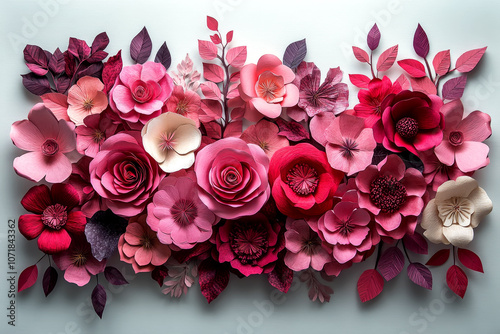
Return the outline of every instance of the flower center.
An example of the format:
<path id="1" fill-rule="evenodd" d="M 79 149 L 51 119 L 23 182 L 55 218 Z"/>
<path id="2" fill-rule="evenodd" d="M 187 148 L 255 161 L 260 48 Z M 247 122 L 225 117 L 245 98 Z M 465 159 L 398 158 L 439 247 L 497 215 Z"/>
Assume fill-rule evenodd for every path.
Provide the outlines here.
<path id="1" fill-rule="evenodd" d="M 265 253 L 268 247 L 268 232 L 265 226 L 256 221 L 254 224 L 235 222 L 229 236 L 230 247 L 237 256 L 241 263 L 244 264 L 252 263 L 262 257 Z"/>
<path id="2" fill-rule="evenodd" d="M 79 267 L 83 266 L 86 264 L 87 260 L 87 258 L 84 253 L 74 253 L 71 258 L 71 262 L 72 262 L 74 266 Z"/>
<path id="3" fill-rule="evenodd" d="M 237 169 L 231 166 L 232 167 L 225 168 L 222 172 L 222 180 L 223 178 L 225 184 L 229 186 L 234 186 L 240 184 L 242 178 L 241 175 Z"/>
<path id="4" fill-rule="evenodd" d="M 397 211 L 401 206 L 405 202 L 407 194 L 405 187 L 398 181 L 394 177 L 390 176 L 381 176 L 374 180 L 371 184 L 370 194 L 370 198 L 375 205 L 380 208 L 382 212 L 387 213 L 393 213 Z"/>
<path id="5" fill-rule="evenodd" d="M 198 212 L 196 207 L 193 201 L 185 199 L 180 199 L 174 203 L 170 210 L 171 214 L 174 219 L 176 223 L 182 226 L 186 226 L 192 224 L 197 216 Z"/>
<path id="6" fill-rule="evenodd" d="M 260 141 L 259 143 L 259 147 L 261 147 L 265 152 L 269 151 L 270 147 L 269 148 L 269 143 L 264 141 Z"/>
<path id="7" fill-rule="evenodd" d="M 311 232 L 311 238 L 305 241 L 302 246 L 301 251 L 305 253 L 310 256 L 315 254 L 317 249 L 317 246 L 321 245 L 321 240 L 318 235 L 313 236 Z"/>
<path id="8" fill-rule="evenodd" d="M 402 137 L 406 139 L 411 139 L 415 137 L 418 133 L 419 128 L 418 126 L 418 122 L 414 119 L 410 117 L 404 117 L 397 122 L 396 126 L 396 130 L 398 134 Z"/>
<path id="9" fill-rule="evenodd" d="M 95 129 L 93 135 L 93 141 L 98 144 L 105 140 L 105 134 L 99 129 Z"/>
<path id="10" fill-rule="evenodd" d="M 176 107 L 176 111 L 178 114 L 185 115 L 187 113 L 188 107 L 188 102 L 186 100 L 183 100 L 179 101 Z"/>
<path id="11" fill-rule="evenodd" d="M 465 227 L 470 225 L 470 219 L 474 211 L 474 204 L 469 199 L 460 197 L 453 197 L 449 199 L 439 204 L 438 203 L 438 208 L 439 216 L 442 221 L 444 226 L 450 226 L 453 224 L 458 224 Z"/>
<path id="12" fill-rule="evenodd" d="M 90 112 L 92 109 L 94 105 L 94 103 L 92 99 L 85 99 L 83 103 L 83 107 L 85 111 Z"/>
<path id="13" fill-rule="evenodd" d="M 453 146 L 457 146 L 462 145 L 464 139 L 463 137 L 463 133 L 460 131 L 452 131 L 449 135 L 449 141 Z"/>
<path id="14" fill-rule="evenodd" d="M 147 234 L 140 239 L 140 243 L 144 249 L 149 249 L 153 248 L 153 242 L 149 236 Z"/>
<path id="15" fill-rule="evenodd" d="M 286 90 L 284 85 L 284 81 L 283 77 L 274 75 L 271 71 L 264 71 L 259 77 L 257 81 L 255 89 L 256 89 L 257 96 L 263 99 L 269 103 L 277 103 L 282 101 Z"/>
<path id="16" fill-rule="evenodd" d="M 175 138 L 174 140 L 175 130 L 174 132 L 168 133 L 163 133 L 159 136 L 161 136 L 161 140 L 159 145 L 160 149 L 164 151 L 169 150 L 173 150 L 175 145 Z"/>
<path id="17" fill-rule="evenodd" d="M 296 164 L 293 168 L 289 170 L 286 176 L 286 182 L 295 193 L 299 195 L 308 195 L 315 192 L 319 182 L 319 178 L 316 170 L 312 167 L 304 163 L 299 163 L 301 164 Z"/>
<path id="18" fill-rule="evenodd" d="M 153 83 L 149 82 L 145 82 L 141 80 L 138 80 L 133 83 L 131 88 L 132 96 L 135 101 L 139 103 L 145 103 L 151 100 L 154 96 L 154 88 Z"/>
<path id="19" fill-rule="evenodd" d="M 343 140 L 345 141 L 341 147 L 342 152 L 342 156 L 346 158 L 352 158 L 354 154 L 353 155 L 353 151 L 358 151 L 358 145 L 353 139 L 347 138 Z"/>
<path id="20" fill-rule="evenodd" d="M 48 139 L 42 144 L 41 149 L 42 153 L 46 156 L 52 156 L 56 154 L 58 152 L 59 148 L 58 143 L 53 139 Z"/>
<path id="21" fill-rule="evenodd" d="M 67 220 L 67 207 L 60 204 L 56 204 L 47 207 L 42 213 L 41 217 L 43 224 L 55 230 L 59 230 L 66 224 Z"/>
<path id="22" fill-rule="evenodd" d="M 342 221 L 339 229 L 339 233 L 344 236 L 348 236 L 354 229 L 355 227 L 356 226 L 352 224 L 350 220 L 346 220 L 348 221 Z"/>

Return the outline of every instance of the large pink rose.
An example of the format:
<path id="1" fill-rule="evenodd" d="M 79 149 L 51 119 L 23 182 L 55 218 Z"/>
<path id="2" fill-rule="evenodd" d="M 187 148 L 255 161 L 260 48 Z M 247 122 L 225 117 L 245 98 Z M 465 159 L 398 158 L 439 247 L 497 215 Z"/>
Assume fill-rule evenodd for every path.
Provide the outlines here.
<path id="1" fill-rule="evenodd" d="M 134 216 L 142 212 L 150 198 L 164 176 L 155 160 L 146 153 L 142 147 L 140 133 L 132 132 L 123 132 L 112 136 L 103 143 L 101 150 L 92 161 L 89 167 L 91 184 L 95 190 L 103 199 L 106 206 L 118 215 L 129 217 Z"/>
<path id="2" fill-rule="evenodd" d="M 241 97 L 246 103 L 246 109 L 245 118 L 251 121 L 257 121 L 264 117 L 275 118 L 280 115 L 283 107 L 290 107 L 296 105 L 299 99 L 299 90 L 292 82 L 295 78 L 294 72 L 288 67 L 282 64 L 278 57 L 268 54 L 261 56 L 257 64 L 248 64 L 243 67 L 240 72 L 240 81 L 239 92 Z"/>
<path id="3" fill-rule="evenodd" d="M 133 126 L 135 124 L 142 126 L 149 120 L 161 114 L 161 110 L 167 99 L 171 96 L 174 86 L 172 78 L 166 73 L 166 69 L 162 64 L 151 62 L 147 62 L 142 65 L 140 64 L 124 67 L 110 92 L 110 97 L 109 102 L 112 109 L 124 120 Z"/>
<path id="4" fill-rule="evenodd" d="M 213 212 L 220 217 L 227 219 L 234 219 L 244 216 L 252 215 L 259 211 L 269 198 L 270 190 L 268 179 L 269 160 L 264 151 L 256 145 L 247 143 L 241 139 L 229 137 L 215 142 L 204 147 L 197 155 L 194 168 L 200 189 L 199 196 L 203 203 Z"/>

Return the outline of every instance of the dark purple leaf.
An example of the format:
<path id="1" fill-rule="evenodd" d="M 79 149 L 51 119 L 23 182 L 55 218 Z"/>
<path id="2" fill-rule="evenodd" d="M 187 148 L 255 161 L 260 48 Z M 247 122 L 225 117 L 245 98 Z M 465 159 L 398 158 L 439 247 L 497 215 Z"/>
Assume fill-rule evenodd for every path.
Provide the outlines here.
<path id="1" fill-rule="evenodd" d="M 85 76 L 100 77 L 102 72 L 103 67 L 103 63 L 93 63 L 88 66 L 83 68 L 77 72 L 76 76 L 76 80 L 77 80 Z"/>
<path id="2" fill-rule="evenodd" d="M 168 269 L 166 266 L 162 265 L 163 266 L 157 266 L 151 273 L 151 278 L 156 281 L 159 285 L 161 287 L 162 287 L 165 277 L 169 276 L 168 275 Z"/>
<path id="3" fill-rule="evenodd" d="M 447 284 L 452 291 L 456 294 L 463 299 L 467 289 L 468 283 L 468 279 L 466 274 L 461 268 L 456 265 L 452 265 L 448 270 L 446 276 L 446 280 Z"/>
<path id="4" fill-rule="evenodd" d="M 44 50 L 39 47 L 35 45 L 26 45 L 23 52 L 24 56 L 24 59 L 27 64 L 34 64 L 47 68 L 49 60 Z"/>
<path id="5" fill-rule="evenodd" d="M 115 81 L 122 69 L 123 65 L 121 55 L 121 50 L 114 56 L 109 58 L 107 62 L 103 65 L 102 79 L 105 86 L 105 93 L 108 93 L 114 85 Z"/>
<path id="6" fill-rule="evenodd" d="M 398 247 L 391 247 L 384 251 L 384 252 L 380 258 L 377 268 L 386 281 L 389 281 L 397 276 L 402 270 L 404 266 L 405 262 L 404 255 Z"/>
<path id="7" fill-rule="evenodd" d="M 221 264 L 215 261 L 211 258 L 208 258 L 201 262 L 198 268 L 199 282 L 202 294 L 207 299 L 208 303 L 212 302 L 227 286 L 229 281 L 230 274 L 228 269 L 226 265 Z"/>
<path id="8" fill-rule="evenodd" d="M 376 49 L 378 46 L 380 41 L 381 35 L 381 34 L 376 23 L 374 25 L 369 32 L 367 38 L 367 42 L 368 46 L 372 51 Z"/>
<path id="9" fill-rule="evenodd" d="M 127 223 L 127 219 L 116 215 L 109 209 L 105 211 L 97 211 L 88 221 L 85 227 L 85 235 L 88 242 L 90 243 L 93 256 L 99 261 L 110 257 L 113 253 L 117 251 L 118 243 L 120 236 L 126 231 Z"/>
<path id="10" fill-rule="evenodd" d="M 108 55 L 108 53 L 104 51 L 98 51 L 94 53 L 87 59 L 87 62 L 91 63 L 95 63 L 100 62 L 105 59 Z"/>
<path id="11" fill-rule="evenodd" d="M 443 99 L 453 100 L 462 98 L 463 93 L 466 85 L 467 79 L 468 78 L 464 75 L 463 75 L 456 78 L 453 78 L 447 81 L 443 86 L 442 93 Z"/>
<path id="12" fill-rule="evenodd" d="M 293 279 L 293 271 L 285 265 L 283 261 L 279 260 L 276 264 L 273 270 L 268 275 L 268 282 L 274 287 L 285 294 L 289 289 L 292 283 Z"/>
<path id="13" fill-rule="evenodd" d="M 38 277 L 38 269 L 36 265 L 37 264 L 30 266 L 23 270 L 19 276 L 18 281 L 18 292 L 20 292 L 34 285 Z"/>
<path id="14" fill-rule="evenodd" d="M 307 52 L 306 39 L 303 39 L 290 44 L 286 49 L 283 58 L 283 64 L 291 68 L 291 69 L 295 69 L 305 58 Z"/>
<path id="15" fill-rule="evenodd" d="M 25 88 L 33 94 L 39 96 L 51 92 L 50 81 L 45 77 L 41 76 L 37 76 L 33 73 L 29 73 L 22 76 L 22 82 Z"/>
<path id="16" fill-rule="evenodd" d="M 57 48 L 54 52 L 52 56 L 49 61 L 49 70 L 55 74 L 59 74 L 63 72 L 65 68 L 65 64 L 64 57 L 63 53 L 61 52 L 59 48 Z"/>
<path id="17" fill-rule="evenodd" d="M 104 271 L 104 275 L 107 281 L 114 285 L 122 285 L 129 284 L 120 271 L 116 268 L 111 266 L 107 266 Z"/>
<path id="18" fill-rule="evenodd" d="M 57 92 L 63 94 L 67 91 L 70 85 L 71 81 L 71 79 L 65 75 L 64 74 L 55 79 L 55 84 Z"/>
<path id="19" fill-rule="evenodd" d="M 137 63 L 142 64 L 146 62 L 150 55 L 152 50 L 152 41 L 145 26 L 133 39 L 130 45 L 130 53 L 133 60 Z"/>
<path id="20" fill-rule="evenodd" d="M 68 51 L 68 52 L 80 61 L 84 61 L 85 60 L 89 57 L 91 53 L 91 49 L 90 48 L 85 41 L 75 38 L 70 38 L 69 42 Z"/>
<path id="21" fill-rule="evenodd" d="M 54 267 L 50 266 L 46 269 L 46 270 L 44 274 L 42 283 L 45 296 L 47 297 L 52 291 L 57 283 L 58 275 L 57 271 Z"/>
<path id="22" fill-rule="evenodd" d="M 416 284 L 432 291 L 432 275 L 430 270 L 424 265 L 420 263 L 410 263 L 407 269 L 407 273 L 410 280 Z"/>
<path id="23" fill-rule="evenodd" d="M 107 32 L 103 32 L 98 35 L 95 38 L 91 46 L 92 54 L 96 53 L 96 52 L 104 50 L 108 45 L 109 43 L 109 39 L 106 33 Z"/>
<path id="24" fill-rule="evenodd" d="M 288 139 L 292 141 L 300 141 L 304 139 L 309 139 L 309 132 L 305 130 L 305 129 L 299 122 L 293 121 L 287 122 L 281 118 L 277 118 L 276 123 L 280 129 L 278 134 L 284 136 Z"/>
<path id="25" fill-rule="evenodd" d="M 168 48 L 166 44 L 166 42 L 164 42 L 161 46 L 156 55 L 154 61 L 157 63 L 161 63 L 167 70 L 170 66 L 171 64 L 171 55 Z"/>
<path id="26" fill-rule="evenodd" d="M 428 245 L 426 240 L 422 235 L 417 232 L 413 232 L 415 233 L 411 235 L 405 235 L 403 239 L 404 245 L 407 249 L 417 254 L 428 254 Z"/>
<path id="27" fill-rule="evenodd" d="M 66 50 L 63 54 L 65 62 L 65 71 L 68 77 L 72 77 L 74 74 L 76 70 L 75 58 L 72 54 L 67 51 Z"/>
<path id="28" fill-rule="evenodd" d="M 107 298 L 105 290 L 100 284 L 97 284 L 92 293 L 91 298 L 93 307 L 97 315 L 102 319 L 102 315 L 106 304 L 106 300 Z"/>
<path id="29" fill-rule="evenodd" d="M 415 52 L 421 57 L 424 58 L 428 55 L 429 51 L 429 41 L 427 35 L 419 23 L 418 26 L 415 32 L 414 37 L 413 44 Z"/>
<path id="30" fill-rule="evenodd" d="M 448 260 L 450 253 L 450 249 L 442 249 L 438 251 L 426 262 L 426 265 L 433 266 L 439 266 L 443 264 Z"/>

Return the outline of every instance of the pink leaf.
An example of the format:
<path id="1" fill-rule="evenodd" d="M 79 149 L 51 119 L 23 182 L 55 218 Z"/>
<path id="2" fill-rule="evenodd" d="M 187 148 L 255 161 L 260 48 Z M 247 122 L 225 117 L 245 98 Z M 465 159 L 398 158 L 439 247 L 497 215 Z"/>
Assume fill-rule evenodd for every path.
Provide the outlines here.
<path id="1" fill-rule="evenodd" d="M 378 269 L 386 281 L 389 281 L 397 276 L 402 270 L 404 266 L 405 261 L 404 256 L 400 249 L 397 247 L 391 247 L 384 251 L 384 252 L 380 258 L 378 265 Z"/>
<path id="2" fill-rule="evenodd" d="M 463 94 L 466 85 L 467 79 L 466 75 L 462 75 L 462 76 L 448 80 L 443 86 L 442 93 L 443 99 L 453 100 L 461 98 Z"/>
<path id="3" fill-rule="evenodd" d="M 304 139 L 309 139 L 309 132 L 305 130 L 305 129 L 300 123 L 293 121 L 287 122 L 281 118 L 277 118 L 276 123 L 279 128 L 279 135 L 284 136 L 288 139 L 292 141 L 300 141 Z"/>
<path id="4" fill-rule="evenodd" d="M 235 82 L 239 80 L 240 80 L 240 71 L 239 71 L 232 73 L 230 77 L 230 82 Z"/>
<path id="5" fill-rule="evenodd" d="M 224 70 L 219 66 L 215 64 L 205 63 L 203 63 L 203 74 L 205 79 L 216 83 L 222 82 L 224 79 Z"/>
<path id="6" fill-rule="evenodd" d="M 438 251 L 427 261 L 426 265 L 433 266 L 439 266 L 443 264 L 448 260 L 450 253 L 450 249 L 442 249 Z"/>
<path id="7" fill-rule="evenodd" d="M 97 315 L 102 319 L 102 315 L 106 304 L 107 297 L 105 289 L 99 284 L 97 284 L 95 288 L 93 290 L 91 295 L 91 299 L 93 307 Z"/>
<path id="8" fill-rule="evenodd" d="M 62 120 L 70 121 L 70 120 L 67 114 L 68 105 L 67 101 L 67 97 L 65 94 L 57 93 L 48 93 L 41 96 L 41 98 L 45 106 L 46 107 L 51 110 L 58 120 L 64 119 Z"/>
<path id="9" fill-rule="evenodd" d="M 359 47 L 354 46 L 352 47 L 355 58 L 359 61 L 363 63 L 369 63 L 370 61 L 370 59 L 368 53 Z"/>
<path id="10" fill-rule="evenodd" d="M 397 83 L 401 86 L 402 90 L 408 90 L 410 87 L 410 83 L 409 81 L 404 74 L 402 74 L 396 79 L 395 83 Z"/>
<path id="11" fill-rule="evenodd" d="M 416 284 L 432 291 L 432 275 L 429 269 L 424 265 L 420 263 L 410 263 L 407 269 L 407 273 L 410 280 Z"/>
<path id="12" fill-rule="evenodd" d="M 458 258 L 463 265 L 468 268 L 472 270 L 484 273 L 482 263 L 478 255 L 471 251 L 466 249 L 460 248 L 458 248 L 457 255 L 458 253 Z"/>
<path id="13" fill-rule="evenodd" d="M 221 93 L 219 88 L 215 83 L 211 82 L 205 82 L 201 84 L 201 88 L 202 92 L 207 99 L 218 100 L 222 99 L 221 98 Z"/>
<path id="14" fill-rule="evenodd" d="M 230 122 L 225 129 L 223 137 L 225 138 L 230 137 L 235 137 L 239 138 L 241 136 L 242 132 L 242 127 L 243 125 L 242 120 L 236 120 Z"/>
<path id="15" fill-rule="evenodd" d="M 240 68 L 244 66 L 247 56 L 247 50 L 246 46 L 238 46 L 240 47 L 230 48 L 226 55 L 226 59 L 229 65 L 234 66 L 232 67 Z"/>
<path id="16" fill-rule="evenodd" d="M 485 47 L 481 48 L 468 51 L 461 55 L 457 60 L 456 65 L 456 69 L 458 72 L 465 73 L 470 71 L 475 68 L 477 64 L 481 59 L 485 52 L 487 48 L 488 47 Z"/>
<path id="17" fill-rule="evenodd" d="M 221 126 L 220 124 L 214 121 L 210 121 L 212 122 L 204 123 L 203 124 L 204 126 L 208 137 L 214 139 L 221 139 L 222 135 L 222 131 Z"/>
<path id="18" fill-rule="evenodd" d="M 226 35 L 226 43 L 230 43 L 232 41 L 233 37 L 233 30 L 229 31 Z"/>
<path id="19" fill-rule="evenodd" d="M 286 266 L 281 260 L 275 266 L 272 272 L 268 273 L 268 282 L 274 287 L 283 293 L 287 293 L 292 283 L 293 279 L 293 271 Z"/>
<path id="20" fill-rule="evenodd" d="M 357 283 L 357 287 L 358 293 L 360 298 L 363 303 L 368 301 L 374 298 L 379 295 L 382 291 L 384 286 L 384 280 L 380 273 L 374 269 L 370 269 L 363 272 L 360 277 Z"/>
<path id="21" fill-rule="evenodd" d="M 357 87 L 360 88 L 368 88 L 368 85 L 370 81 L 370 78 L 364 75 L 360 74 L 349 74 L 349 78 L 352 84 Z"/>
<path id="22" fill-rule="evenodd" d="M 434 95 L 438 92 L 437 91 L 436 87 L 429 77 L 425 77 L 421 78 L 410 78 L 411 85 L 414 91 L 417 91 L 422 92 L 428 95 Z"/>
<path id="23" fill-rule="evenodd" d="M 20 292 L 34 285 L 38 277 L 38 269 L 36 265 L 37 264 L 30 266 L 23 270 L 20 275 L 18 279 L 18 292 Z"/>
<path id="24" fill-rule="evenodd" d="M 211 60 L 217 57 L 218 51 L 217 47 L 213 42 L 209 41 L 198 40 L 198 45 L 199 53 L 202 59 L 209 60 Z"/>
<path id="25" fill-rule="evenodd" d="M 217 31 L 218 29 L 218 22 L 215 18 L 208 16 L 207 17 L 207 25 L 208 29 L 212 30 L 213 31 Z"/>
<path id="26" fill-rule="evenodd" d="M 107 62 L 103 66 L 102 76 L 103 82 L 105 86 L 104 92 L 107 93 L 110 91 L 114 84 L 116 79 L 121 71 L 123 66 L 121 55 L 121 50 L 114 56 L 109 58 Z"/>
<path id="27" fill-rule="evenodd" d="M 202 99 L 201 102 L 201 109 L 208 117 L 206 121 L 210 121 L 220 119 L 222 116 L 222 107 L 220 102 L 216 100 L 208 99 Z M 205 121 L 203 118 L 202 121 Z"/>
<path id="28" fill-rule="evenodd" d="M 221 44 L 222 42 L 222 41 L 218 34 L 213 34 L 215 35 L 210 35 L 210 38 L 213 43 L 217 44 Z"/>
<path id="29" fill-rule="evenodd" d="M 377 62 L 377 66 L 376 67 L 378 72 L 386 71 L 391 68 L 395 61 L 398 53 L 398 45 L 394 45 L 396 46 L 391 47 L 383 52 L 379 57 Z"/>
<path id="30" fill-rule="evenodd" d="M 427 76 L 426 75 L 425 68 L 423 64 L 420 62 L 416 60 L 412 59 L 403 59 L 405 60 L 398 61 L 398 65 L 404 70 L 411 76 L 415 78 L 419 78 Z"/>
<path id="31" fill-rule="evenodd" d="M 433 66 L 437 74 L 441 76 L 445 75 L 449 70 L 451 64 L 450 51 L 451 50 L 444 50 L 446 51 L 441 51 L 436 54 L 433 60 Z"/>
<path id="32" fill-rule="evenodd" d="M 428 254 L 428 245 L 426 240 L 422 235 L 417 232 L 416 232 L 412 235 L 405 235 L 403 239 L 404 245 L 407 249 L 417 254 Z"/>
<path id="33" fill-rule="evenodd" d="M 466 274 L 461 268 L 456 265 L 452 265 L 448 270 L 446 276 L 446 280 L 447 284 L 452 291 L 456 294 L 463 299 L 467 289 L 468 283 L 468 279 Z"/>
<path id="34" fill-rule="evenodd" d="M 132 59 L 137 63 L 141 64 L 145 63 L 151 54 L 152 48 L 152 42 L 148 32 L 145 27 L 132 39 L 130 46 L 130 54 Z"/>
<path id="35" fill-rule="evenodd" d="M 234 108 L 231 112 L 231 120 L 235 120 L 242 119 L 245 113 L 245 109 L 243 108 Z"/>
<path id="36" fill-rule="evenodd" d="M 227 97 L 228 99 L 232 99 L 238 97 L 239 97 L 239 93 L 238 86 L 239 88 L 239 83 L 235 83 L 230 86 L 228 90 Z"/>
<path id="37" fill-rule="evenodd" d="M 198 268 L 199 276 L 199 282 L 202 294 L 207 299 L 208 303 L 212 302 L 227 286 L 229 281 L 230 275 L 229 271 L 226 266 L 219 263 L 215 261 L 210 258 L 208 258 L 201 262 Z"/>

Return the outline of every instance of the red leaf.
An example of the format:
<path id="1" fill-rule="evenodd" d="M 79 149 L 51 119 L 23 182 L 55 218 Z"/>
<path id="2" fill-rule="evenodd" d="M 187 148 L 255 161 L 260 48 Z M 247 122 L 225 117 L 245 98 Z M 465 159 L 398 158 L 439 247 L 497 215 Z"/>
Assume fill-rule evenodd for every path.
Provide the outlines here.
<path id="1" fill-rule="evenodd" d="M 349 74 L 349 78 L 352 84 L 357 87 L 362 88 L 368 88 L 368 85 L 370 81 L 370 78 L 364 75 L 360 74 Z"/>
<path id="2" fill-rule="evenodd" d="M 226 43 L 230 43 L 232 41 L 233 37 L 233 30 L 229 31 L 226 35 Z"/>
<path id="3" fill-rule="evenodd" d="M 468 281 L 467 275 L 465 273 L 461 268 L 456 265 L 452 265 L 448 270 L 446 276 L 446 280 L 449 287 L 453 292 L 463 299 L 467 289 Z"/>
<path id="4" fill-rule="evenodd" d="M 162 287 L 165 277 L 168 276 L 168 269 L 166 266 L 162 265 L 163 266 L 157 266 L 151 273 L 151 278 L 156 281 L 159 285 L 161 287 Z"/>
<path id="5" fill-rule="evenodd" d="M 204 253 L 210 253 L 210 252 L 214 245 L 208 241 L 201 243 L 197 243 L 193 248 L 189 249 L 183 249 L 179 251 L 177 251 L 172 254 L 175 259 L 180 263 L 184 263 L 192 258 L 197 257 Z"/>
<path id="6" fill-rule="evenodd" d="M 396 46 L 391 47 L 383 52 L 379 57 L 377 62 L 377 66 L 376 67 L 378 72 L 386 71 L 391 68 L 395 61 L 398 53 L 398 45 L 394 45 Z"/>
<path id="7" fill-rule="evenodd" d="M 215 18 L 208 16 L 207 17 L 207 25 L 208 29 L 212 30 L 213 31 L 217 31 L 218 29 L 218 22 Z"/>
<path id="8" fill-rule="evenodd" d="M 429 77 L 425 77 L 421 78 L 410 78 L 410 80 L 413 90 L 422 92 L 428 95 L 434 95 L 438 92 L 437 91 L 436 87 Z"/>
<path id="9" fill-rule="evenodd" d="M 457 60 L 456 65 L 456 69 L 458 72 L 465 73 L 470 71 L 475 68 L 477 64 L 481 59 L 485 52 L 487 48 L 488 47 L 485 47 L 481 48 L 468 51 L 461 55 Z"/>
<path id="10" fill-rule="evenodd" d="M 360 299 L 363 303 L 368 301 L 374 298 L 379 295 L 382 291 L 384 286 L 384 280 L 380 273 L 374 269 L 370 269 L 363 272 L 360 277 L 357 283 L 357 288 Z"/>
<path id="11" fill-rule="evenodd" d="M 238 46 L 240 47 L 230 48 L 226 55 L 226 59 L 229 65 L 230 65 L 237 68 L 243 67 L 247 58 L 247 50 L 246 46 Z"/>
<path id="12" fill-rule="evenodd" d="M 410 83 L 409 81 L 404 74 L 402 74 L 396 79 L 395 83 L 399 83 L 403 91 L 404 90 L 408 90 L 410 87 Z"/>
<path id="13" fill-rule="evenodd" d="M 426 240 L 422 235 L 417 232 L 416 232 L 412 235 L 405 235 L 403 239 L 404 245 L 407 249 L 417 254 L 428 254 L 428 245 Z"/>
<path id="14" fill-rule="evenodd" d="M 438 251 L 426 262 L 426 265 L 433 266 L 439 266 L 443 264 L 448 260 L 450 253 L 450 249 L 442 249 Z"/>
<path id="15" fill-rule="evenodd" d="M 67 114 L 68 105 L 67 100 L 67 95 L 59 93 L 48 93 L 41 96 L 41 98 L 44 104 L 56 117 L 59 120 L 64 119 L 62 120 L 70 121 L 69 117 Z"/>
<path id="16" fill-rule="evenodd" d="M 221 93 L 219 88 L 215 83 L 208 81 L 210 82 L 205 82 L 201 84 L 201 88 L 202 92 L 207 99 L 218 100 L 222 99 L 221 98 Z"/>
<path id="17" fill-rule="evenodd" d="M 369 63 L 370 61 L 370 59 L 368 53 L 362 49 L 358 47 L 354 46 L 352 46 L 353 51 L 355 58 L 359 61 L 363 63 Z"/>
<path id="18" fill-rule="evenodd" d="M 230 273 L 226 266 L 219 263 L 215 261 L 211 258 L 208 258 L 201 262 L 198 268 L 199 278 L 199 282 L 202 294 L 207 299 L 208 303 L 212 302 L 228 285 Z"/>
<path id="19" fill-rule="evenodd" d="M 436 54 L 433 60 L 433 66 L 435 70 L 436 74 L 440 75 L 441 76 L 447 74 L 451 65 L 450 50 L 444 50 L 446 51 L 441 51 Z"/>
<path id="20" fill-rule="evenodd" d="M 404 255 L 398 247 L 391 247 L 384 251 L 384 252 L 380 258 L 378 265 L 378 269 L 386 281 L 389 281 L 397 276 L 402 270 L 404 266 L 405 262 Z"/>
<path id="21" fill-rule="evenodd" d="M 215 64 L 205 63 L 203 63 L 203 74 L 205 79 L 212 82 L 217 83 L 222 82 L 224 79 L 224 70 L 219 66 Z"/>
<path id="22" fill-rule="evenodd" d="M 199 53 L 202 59 L 209 60 L 211 60 L 217 57 L 218 51 L 217 47 L 213 42 L 209 41 L 198 40 L 198 45 Z"/>
<path id="23" fill-rule="evenodd" d="M 222 41 L 218 34 L 213 34 L 215 35 L 210 35 L 210 38 L 213 43 L 217 44 L 221 44 L 222 42 Z"/>
<path id="24" fill-rule="evenodd" d="M 284 136 L 288 139 L 292 141 L 300 141 L 304 139 L 309 139 L 309 132 L 305 130 L 305 129 L 299 122 L 293 121 L 287 122 L 281 118 L 277 118 L 275 123 L 279 126 L 279 131 L 278 135 Z"/>
<path id="25" fill-rule="evenodd" d="M 222 135 L 222 131 L 221 126 L 220 124 L 214 121 L 206 123 L 203 123 L 207 133 L 207 136 L 213 139 L 221 139 Z"/>
<path id="26" fill-rule="evenodd" d="M 107 62 L 105 63 L 103 68 L 102 75 L 103 82 L 105 86 L 104 92 L 107 93 L 110 91 L 114 84 L 116 79 L 121 71 L 123 66 L 121 55 L 121 50 L 114 56 L 109 58 Z"/>
<path id="27" fill-rule="evenodd" d="M 53 267 L 49 266 L 46 270 L 44 274 L 42 284 L 45 296 L 47 297 L 53 290 L 57 282 L 58 276 L 57 270 Z"/>
<path id="28" fill-rule="evenodd" d="M 36 265 L 37 264 L 30 266 L 23 270 L 20 275 L 18 279 L 18 292 L 20 292 L 34 285 L 38 277 L 38 269 Z"/>
<path id="29" fill-rule="evenodd" d="M 398 65 L 404 70 L 411 76 L 415 78 L 419 78 L 427 76 L 426 75 L 425 68 L 423 64 L 420 62 L 416 60 L 412 59 L 403 59 L 405 60 L 398 61 Z"/>
<path id="30" fill-rule="evenodd" d="M 235 137 L 239 138 L 241 136 L 242 132 L 242 127 L 243 125 L 242 120 L 232 120 L 227 126 L 224 131 L 224 138 L 231 137 Z"/>
<path id="31" fill-rule="evenodd" d="M 111 266 L 107 266 L 104 271 L 104 275 L 107 281 L 112 284 L 115 285 L 122 285 L 129 284 L 120 271 L 116 268 Z"/>
<path id="32" fill-rule="evenodd" d="M 466 267 L 472 270 L 484 273 L 482 263 L 478 255 L 471 251 L 466 249 L 460 248 L 459 247 L 457 252 L 459 261 Z"/>
<path id="33" fill-rule="evenodd" d="M 273 270 L 268 275 L 268 282 L 274 287 L 283 293 L 287 293 L 292 283 L 293 279 L 293 271 L 284 264 L 282 260 L 276 263 L 276 264 Z"/>
<path id="34" fill-rule="evenodd" d="M 202 99 L 201 102 L 201 110 L 206 114 L 206 118 L 205 115 L 200 115 L 200 119 L 204 122 L 211 122 L 209 121 L 220 119 L 222 116 L 222 107 L 220 102 L 216 100 L 206 99 Z"/>
<path id="35" fill-rule="evenodd" d="M 152 42 L 148 32 L 145 27 L 132 39 L 130 46 L 130 54 L 133 60 L 137 63 L 141 64 L 145 63 L 151 54 L 152 48 Z"/>
<path id="36" fill-rule="evenodd" d="M 101 318 L 106 304 L 107 296 L 104 288 L 99 284 L 97 284 L 95 288 L 93 290 L 91 296 L 92 304 L 95 311 L 97 315 Z"/>
<path id="37" fill-rule="evenodd" d="M 462 76 L 448 80 L 443 86 L 442 93 L 443 99 L 453 100 L 462 98 L 463 93 L 466 85 L 467 79 L 466 75 L 462 75 Z"/>
<path id="38" fill-rule="evenodd" d="M 407 273 L 410 280 L 416 284 L 432 291 L 432 275 L 430 270 L 424 265 L 420 263 L 410 263 L 407 269 Z"/>

